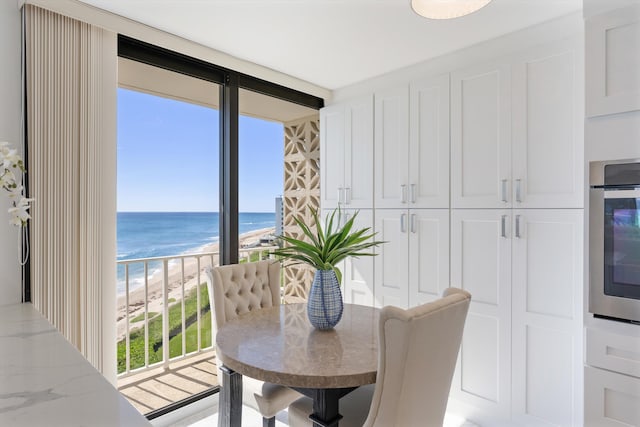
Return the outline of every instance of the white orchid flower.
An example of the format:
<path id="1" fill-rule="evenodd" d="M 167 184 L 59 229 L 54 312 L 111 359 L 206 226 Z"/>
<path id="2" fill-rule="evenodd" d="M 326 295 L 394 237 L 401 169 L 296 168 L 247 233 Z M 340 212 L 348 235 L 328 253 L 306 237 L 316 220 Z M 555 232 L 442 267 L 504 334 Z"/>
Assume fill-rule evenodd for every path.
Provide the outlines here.
<path id="1" fill-rule="evenodd" d="M 25 171 L 24 164 L 17 150 L 12 148 L 8 142 L 0 141 L 0 187 L 8 192 L 8 196 L 12 203 L 12 207 L 7 210 L 11 216 L 10 223 L 16 226 L 25 226 L 30 218 L 28 211 L 30 202 L 34 200 L 23 197 L 24 188 L 16 176 L 21 176 Z"/>

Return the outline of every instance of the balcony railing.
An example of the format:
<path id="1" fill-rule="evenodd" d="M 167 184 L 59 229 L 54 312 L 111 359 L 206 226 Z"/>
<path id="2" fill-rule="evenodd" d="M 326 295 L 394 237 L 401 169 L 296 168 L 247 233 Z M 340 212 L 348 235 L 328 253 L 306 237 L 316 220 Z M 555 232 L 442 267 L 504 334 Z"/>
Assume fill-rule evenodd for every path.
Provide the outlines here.
<path id="1" fill-rule="evenodd" d="M 168 368 L 169 362 L 199 353 L 212 347 L 215 338 L 206 332 L 211 330 L 211 312 L 204 274 L 204 268 L 209 265 L 218 265 L 219 252 L 204 253 L 124 260 L 117 262 L 119 271 L 124 273 L 124 294 L 118 297 L 119 314 L 118 325 L 118 373 L 121 378 L 161 366 Z M 276 246 L 259 246 L 239 249 L 239 262 L 257 261 L 268 258 L 269 252 L 277 248 Z M 136 279 L 137 286 L 132 285 L 132 270 L 139 271 L 135 276 L 143 275 Z"/>

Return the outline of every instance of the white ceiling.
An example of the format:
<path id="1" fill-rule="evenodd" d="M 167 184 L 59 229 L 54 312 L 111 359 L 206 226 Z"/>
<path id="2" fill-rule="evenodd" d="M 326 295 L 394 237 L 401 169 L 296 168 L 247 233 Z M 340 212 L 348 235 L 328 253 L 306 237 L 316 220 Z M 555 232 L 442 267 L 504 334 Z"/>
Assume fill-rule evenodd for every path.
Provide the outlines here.
<path id="1" fill-rule="evenodd" d="M 174 34 L 226 53 L 332 90 L 395 70 L 538 23 L 581 10 L 583 0 L 493 0 L 490 4 L 474 14 L 452 20 L 436 21 L 420 17 L 411 10 L 410 0 L 81 0 L 81 1 Z"/>

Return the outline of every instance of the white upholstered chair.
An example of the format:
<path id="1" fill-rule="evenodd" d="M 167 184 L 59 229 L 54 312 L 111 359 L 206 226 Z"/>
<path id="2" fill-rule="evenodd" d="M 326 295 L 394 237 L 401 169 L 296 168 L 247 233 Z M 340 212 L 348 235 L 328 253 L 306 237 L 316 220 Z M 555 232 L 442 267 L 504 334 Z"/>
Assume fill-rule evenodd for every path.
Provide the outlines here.
<path id="1" fill-rule="evenodd" d="M 389 306 L 382 308 L 379 323 L 379 350 L 377 380 L 375 384 L 361 387 L 340 399 L 340 413 L 344 418 L 340 420 L 340 426 L 391 427 L 429 427 L 442 426 L 452 379 L 471 296 L 465 291 L 454 288 L 448 288 L 441 299 L 407 310 Z M 303 396 L 289 406 L 289 426 L 312 426 L 308 417 L 312 411 L 312 400 Z"/>
<path id="2" fill-rule="evenodd" d="M 251 311 L 280 305 L 280 264 L 272 260 L 255 262 L 205 268 L 212 315 L 212 326 L 214 332 L 228 321 Z M 265 382 L 243 376 L 243 403 L 259 412 L 263 417 L 263 426 L 275 427 L 275 415 L 286 408 L 289 404 L 302 395 L 286 387 Z M 221 378 L 220 370 L 217 377 Z"/>

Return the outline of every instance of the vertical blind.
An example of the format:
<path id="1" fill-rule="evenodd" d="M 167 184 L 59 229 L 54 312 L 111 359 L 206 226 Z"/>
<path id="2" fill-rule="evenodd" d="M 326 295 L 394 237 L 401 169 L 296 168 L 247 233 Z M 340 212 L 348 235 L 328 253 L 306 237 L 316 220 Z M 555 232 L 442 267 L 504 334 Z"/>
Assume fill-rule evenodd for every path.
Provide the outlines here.
<path id="1" fill-rule="evenodd" d="M 99 370 L 111 381 L 115 381 L 115 353 L 116 213 L 116 138 L 117 38 L 115 33 L 27 4 L 25 8 L 27 130 L 29 193 L 34 199 L 31 210 L 31 288 L 33 305 Z"/>

